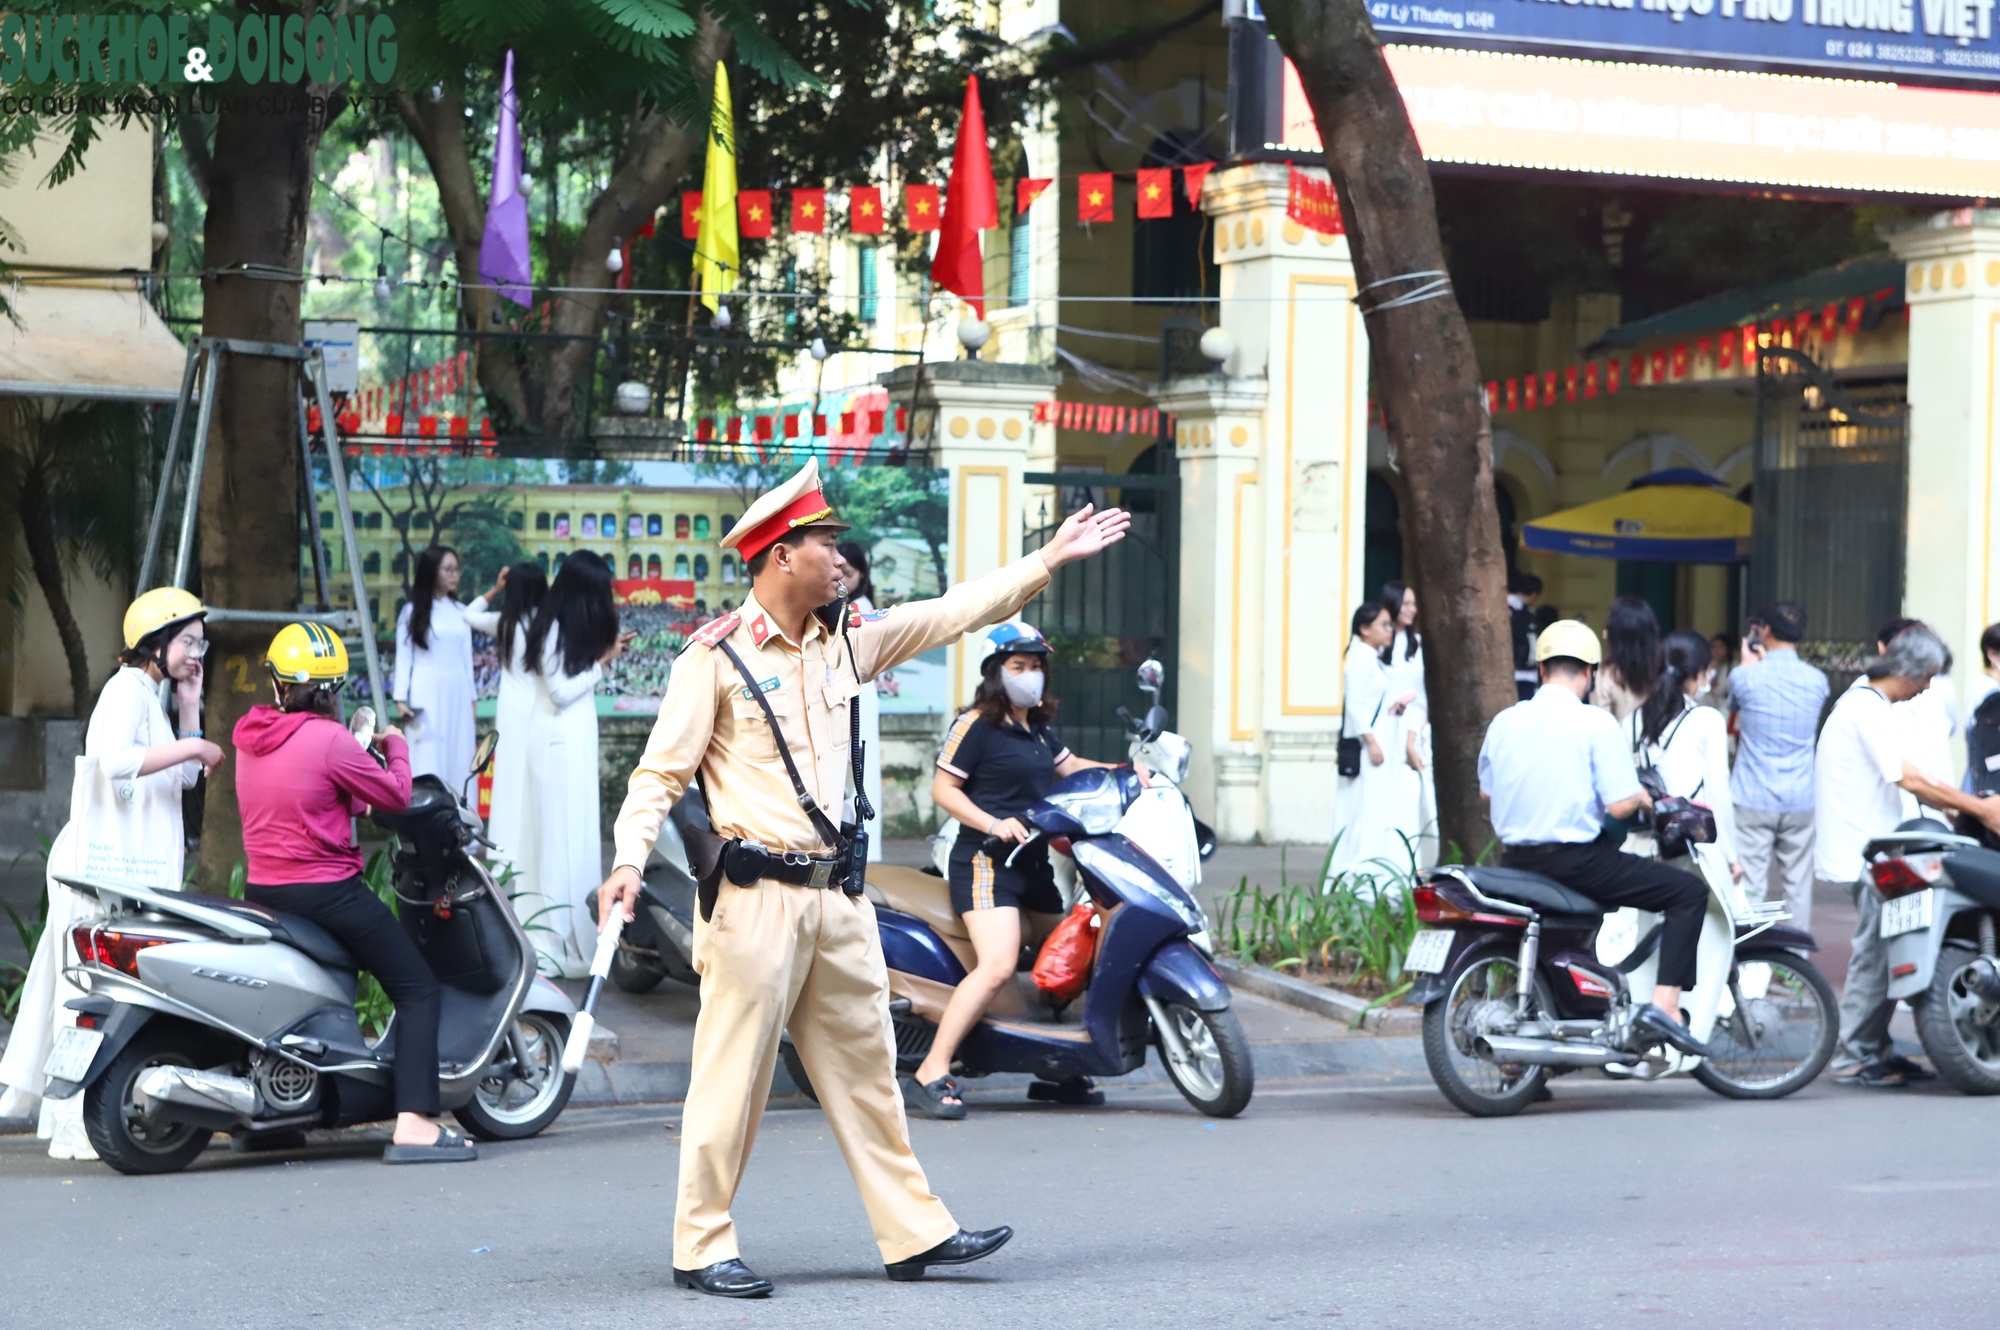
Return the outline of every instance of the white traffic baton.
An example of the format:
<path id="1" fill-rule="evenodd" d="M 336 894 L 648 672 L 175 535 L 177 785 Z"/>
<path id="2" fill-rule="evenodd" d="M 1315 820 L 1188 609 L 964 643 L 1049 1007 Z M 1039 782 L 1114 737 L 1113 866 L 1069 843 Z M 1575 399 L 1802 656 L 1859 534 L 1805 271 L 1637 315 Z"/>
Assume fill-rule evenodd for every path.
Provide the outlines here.
<path id="1" fill-rule="evenodd" d="M 561 1066 L 565 1076 L 580 1072 L 595 1025 L 594 1011 L 621 939 L 624 922 L 623 909 L 613 907 L 606 927 L 602 929 L 589 972 L 591 982 L 580 1013 L 573 1024 L 563 1051 Z"/>

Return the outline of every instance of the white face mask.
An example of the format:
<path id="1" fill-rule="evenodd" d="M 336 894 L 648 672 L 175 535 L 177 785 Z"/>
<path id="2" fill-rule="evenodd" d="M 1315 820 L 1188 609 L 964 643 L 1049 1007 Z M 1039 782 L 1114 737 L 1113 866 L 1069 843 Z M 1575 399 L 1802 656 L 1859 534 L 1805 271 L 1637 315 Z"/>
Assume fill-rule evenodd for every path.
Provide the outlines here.
<path id="1" fill-rule="evenodd" d="M 1017 674 L 1002 671 L 1000 678 L 1005 693 L 1012 705 L 1025 709 L 1033 708 L 1042 700 L 1046 675 L 1040 670 L 1033 670 Z"/>

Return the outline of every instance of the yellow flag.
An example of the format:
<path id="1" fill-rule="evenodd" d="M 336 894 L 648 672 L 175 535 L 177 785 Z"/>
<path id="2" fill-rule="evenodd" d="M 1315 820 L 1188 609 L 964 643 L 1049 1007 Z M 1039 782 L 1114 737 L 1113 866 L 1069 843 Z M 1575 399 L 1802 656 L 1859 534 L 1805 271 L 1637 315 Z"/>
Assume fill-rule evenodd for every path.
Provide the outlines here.
<path id="1" fill-rule="evenodd" d="M 724 63 L 716 64 L 714 97 L 696 244 L 695 271 L 698 276 L 702 303 L 713 312 L 719 307 L 721 295 L 736 288 L 739 265 L 739 248 L 737 206 L 737 185 L 731 96 Z"/>

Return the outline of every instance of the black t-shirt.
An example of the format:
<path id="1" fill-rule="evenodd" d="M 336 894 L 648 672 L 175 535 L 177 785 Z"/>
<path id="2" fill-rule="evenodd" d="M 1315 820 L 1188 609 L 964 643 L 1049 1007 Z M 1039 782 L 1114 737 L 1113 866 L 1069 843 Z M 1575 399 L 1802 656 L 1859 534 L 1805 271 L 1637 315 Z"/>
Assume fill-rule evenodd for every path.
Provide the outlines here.
<path id="1" fill-rule="evenodd" d="M 1055 781 L 1055 767 L 1070 754 L 1047 724 L 1023 730 L 1010 722 L 996 727 L 974 711 L 966 711 L 952 724 L 937 760 L 937 768 L 962 779 L 964 794 L 992 818 L 1013 818 L 1044 797 Z M 961 836 L 959 844 L 978 844 L 978 838 Z"/>

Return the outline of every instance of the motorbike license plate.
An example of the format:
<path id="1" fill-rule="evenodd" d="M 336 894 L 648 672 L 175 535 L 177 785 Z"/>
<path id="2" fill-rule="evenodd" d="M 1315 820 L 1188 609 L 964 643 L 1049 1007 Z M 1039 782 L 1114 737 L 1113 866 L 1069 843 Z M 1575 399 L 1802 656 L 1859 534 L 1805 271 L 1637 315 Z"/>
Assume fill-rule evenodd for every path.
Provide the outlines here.
<path id="1" fill-rule="evenodd" d="M 1926 889 L 1908 895 L 1892 898 L 1883 902 L 1879 918 L 1880 937 L 1887 938 L 1930 927 L 1933 919 L 1933 890 Z"/>
<path id="2" fill-rule="evenodd" d="M 1443 929 L 1421 929 L 1415 935 L 1402 968 L 1405 973 L 1431 974 L 1440 972 L 1444 968 L 1455 930 Z"/>
<path id="3" fill-rule="evenodd" d="M 47 1078 L 79 1083 L 87 1073 L 104 1038 L 102 1031 L 72 1027 L 66 1027 L 58 1031 L 51 1051 L 44 1065 L 44 1074 Z"/>

